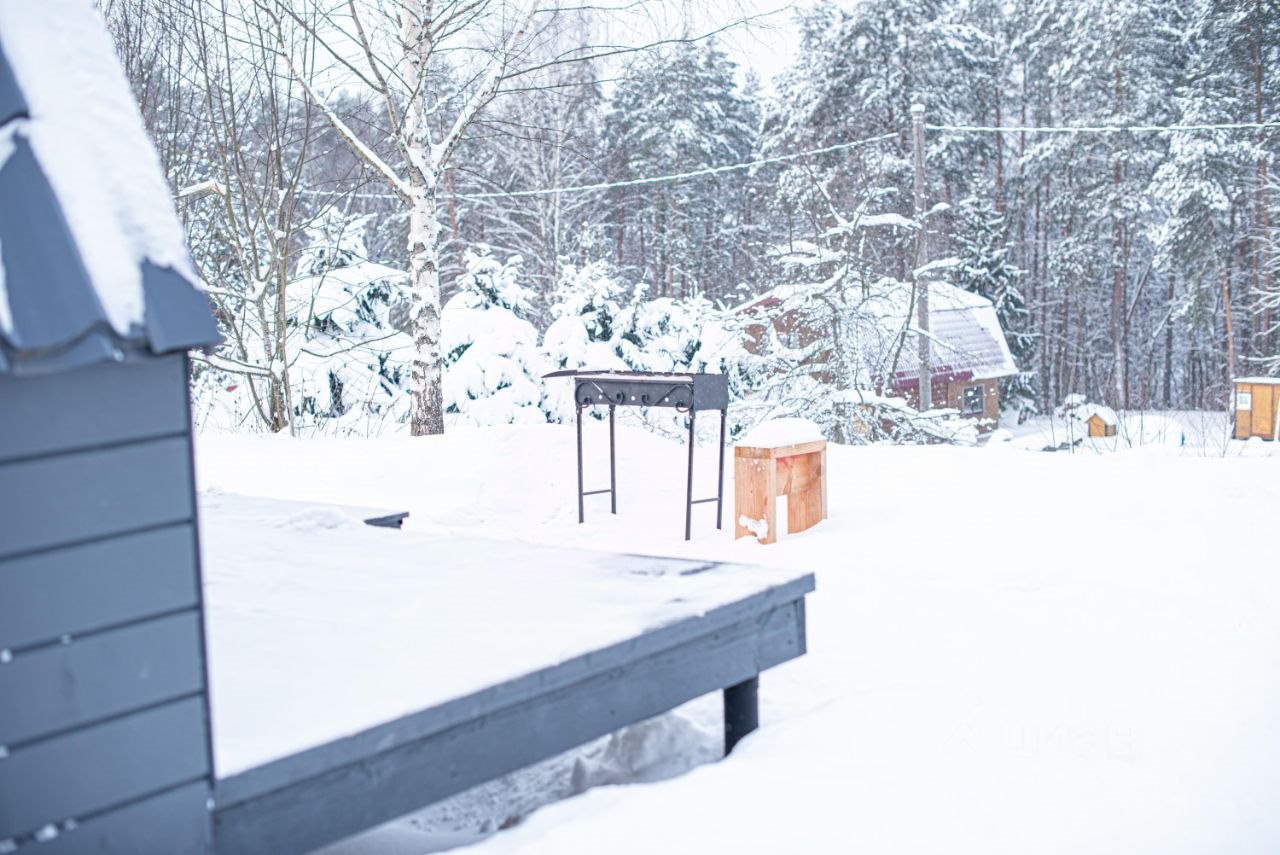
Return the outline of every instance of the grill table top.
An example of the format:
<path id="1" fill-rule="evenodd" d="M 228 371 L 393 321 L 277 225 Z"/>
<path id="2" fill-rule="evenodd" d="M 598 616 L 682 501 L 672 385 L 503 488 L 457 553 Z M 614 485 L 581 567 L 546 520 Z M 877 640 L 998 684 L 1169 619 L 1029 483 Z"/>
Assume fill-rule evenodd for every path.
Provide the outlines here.
<path id="1" fill-rule="evenodd" d="M 600 371 L 582 371 L 578 372 L 558 372 L 547 377 L 563 376 L 572 377 L 575 383 L 574 400 L 579 405 L 672 407 L 682 412 L 693 410 L 725 410 L 728 405 L 727 374 Z"/>

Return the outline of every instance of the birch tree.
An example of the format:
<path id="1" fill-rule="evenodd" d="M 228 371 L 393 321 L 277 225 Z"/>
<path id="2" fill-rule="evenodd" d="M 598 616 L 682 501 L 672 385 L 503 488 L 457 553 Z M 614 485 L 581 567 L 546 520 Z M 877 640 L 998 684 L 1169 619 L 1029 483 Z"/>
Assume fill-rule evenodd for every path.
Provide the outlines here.
<path id="1" fill-rule="evenodd" d="M 570 45 L 547 54 L 544 46 L 555 43 L 561 16 L 597 7 L 562 8 L 547 0 L 346 0 L 345 4 L 315 0 L 253 0 L 277 21 L 279 49 L 311 100 L 345 142 L 361 157 L 399 200 L 408 216 L 407 259 L 413 297 L 410 321 L 416 350 L 411 371 L 411 435 L 443 433 L 442 358 L 440 343 L 442 204 L 447 173 L 469 130 L 497 96 L 547 85 L 541 78 L 552 67 L 633 53 L 663 44 L 704 39 L 712 33 L 665 37 L 657 16 L 649 16 L 645 2 L 597 9 L 595 14 L 640 16 L 631 23 L 648 36 L 639 45 Z M 335 90 L 352 84 L 371 94 L 386 122 L 375 127 L 355 127 L 344 121 L 328 100 Z M 332 60 L 331 68 L 318 74 L 305 74 L 288 51 L 288 28 L 305 27 Z M 746 23 L 750 16 L 740 16 L 714 29 L 720 31 Z M 390 152 L 379 151 L 382 140 L 390 140 Z"/>
<path id="2" fill-rule="evenodd" d="M 411 368 L 411 434 L 440 434 L 444 431 L 441 340 L 440 225 L 438 211 L 444 174 L 470 126 L 517 67 L 539 5 L 538 0 L 511 3 L 500 0 L 407 0 L 372 2 L 349 1 L 343 6 L 322 8 L 309 0 L 257 0 L 259 6 L 276 21 L 278 49 L 308 96 L 343 140 L 366 162 L 408 211 L 407 257 L 412 297 L 410 321 L 415 350 Z M 307 29 L 332 59 L 331 75 L 343 73 L 373 94 L 386 118 L 386 128 L 352 128 L 331 105 L 324 80 L 300 66 L 289 48 L 287 32 L 296 26 Z M 393 165 L 376 150 L 378 137 L 391 139 L 400 162 Z"/>

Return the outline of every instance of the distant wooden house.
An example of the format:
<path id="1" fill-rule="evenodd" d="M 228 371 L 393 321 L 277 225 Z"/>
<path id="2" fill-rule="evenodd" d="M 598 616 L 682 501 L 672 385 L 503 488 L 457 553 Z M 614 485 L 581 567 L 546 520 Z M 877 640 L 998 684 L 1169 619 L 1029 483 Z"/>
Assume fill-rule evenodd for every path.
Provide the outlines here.
<path id="1" fill-rule="evenodd" d="M 1280 378 L 1270 377 L 1246 377 L 1234 379 L 1233 409 L 1234 413 L 1234 437 L 1239 440 L 1254 437 L 1271 440 L 1276 439 L 1278 428 L 1277 412 L 1280 407 Z"/>
<path id="2" fill-rule="evenodd" d="M 996 428 L 1000 411 L 999 379 L 1019 373 L 991 302 L 981 296 L 939 281 L 930 284 L 931 398 L 934 408 L 951 408 L 977 421 L 980 432 Z M 909 290 L 904 286 L 891 286 L 860 299 L 847 311 L 848 323 L 844 335 L 850 358 L 843 361 L 860 373 L 852 382 L 880 394 L 905 398 L 914 408 L 919 402 L 919 366 Z M 825 308 L 801 289 L 783 285 L 741 305 L 736 312 L 747 319 L 748 347 L 758 353 L 770 327 L 788 347 L 801 348 L 830 338 L 830 330 L 820 323 Z M 833 364 L 829 350 L 815 357 L 815 366 Z M 829 368 L 815 368 L 815 377 L 830 383 Z"/>

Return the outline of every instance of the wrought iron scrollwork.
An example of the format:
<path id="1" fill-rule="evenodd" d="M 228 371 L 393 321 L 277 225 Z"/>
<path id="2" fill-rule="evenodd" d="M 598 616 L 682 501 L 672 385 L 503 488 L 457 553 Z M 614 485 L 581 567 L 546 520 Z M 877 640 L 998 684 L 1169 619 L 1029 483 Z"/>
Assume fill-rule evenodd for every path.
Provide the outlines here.
<path id="1" fill-rule="evenodd" d="M 575 389 L 575 400 L 579 407 L 583 407 L 600 404 L 615 405 L 624 405 L 626 401 L 626 393 L 621 390 L 607 390 L 594 381 L 587 380 L 578 382 Z"/>
<path id="2" fill-rule="evenodd" d="M 678 412 L 683 413 L 689 412 L 692 407 L 693 399 L 693 391 L 692 386 L 685 384 L 675 384 L 654 399 L 647 393 L 642 393 L 640 403 L 644 406 L 652 406 L 670 403 Z M 677 397 L 676 393 L 684 393 Z"/>
<path id="3" fill-rule="evenodd" d="M 599 405 L 624 406 L 628 405 L 651 406 L 671 406 L 681 413 L 687 413 L 692 409 L 694 400 L 694 390 L 691 384 L 683 383 L 673 384 L 660 393 L 652 393 L 642 389 L 638 391 L 632 387 L 630 398 L 628 398 L 628 387 L 614 388 L 612 383 L 602 384 L 593 380 L 587 379 L 578 382 L 575 389 L 575 401 L 579 407 Z"/>

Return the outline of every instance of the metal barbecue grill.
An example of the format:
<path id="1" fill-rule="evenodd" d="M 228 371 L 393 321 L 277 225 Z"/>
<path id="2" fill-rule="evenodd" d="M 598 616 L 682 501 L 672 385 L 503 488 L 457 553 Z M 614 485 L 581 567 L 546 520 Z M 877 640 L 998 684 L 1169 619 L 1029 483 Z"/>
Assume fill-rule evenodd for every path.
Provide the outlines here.
<path id="1" fill-rule="evenodd" d="M 686 503 L 685 540 L 691 539 L 692 505 L 713 502 L 717 505 L 716 528 L 722 527 L 724 464 L 724 447 L 728 400 L 727 376 L 722 374 L 570 370 L 548 373 L 545 378 L 568 377 L 575 383 L 574 400 L 576 405 L 579 523 L 584 522 L 584 500 L 586 496 L 608 493 L 611 497 L 611 513 L 617 514 L 615 439 L 615 411 L 618 406 L 669 407 L 688 415 L 689 435 Z M 610 488 L 584 491 L 582 430 L 583 410 L 593 406 L 608 406 L 609 413 Z M 697 411 L 718 410 L 720 414 L 718 484 L 716 497 L 694 500 L 693 494 L 694 431 Z"/>

